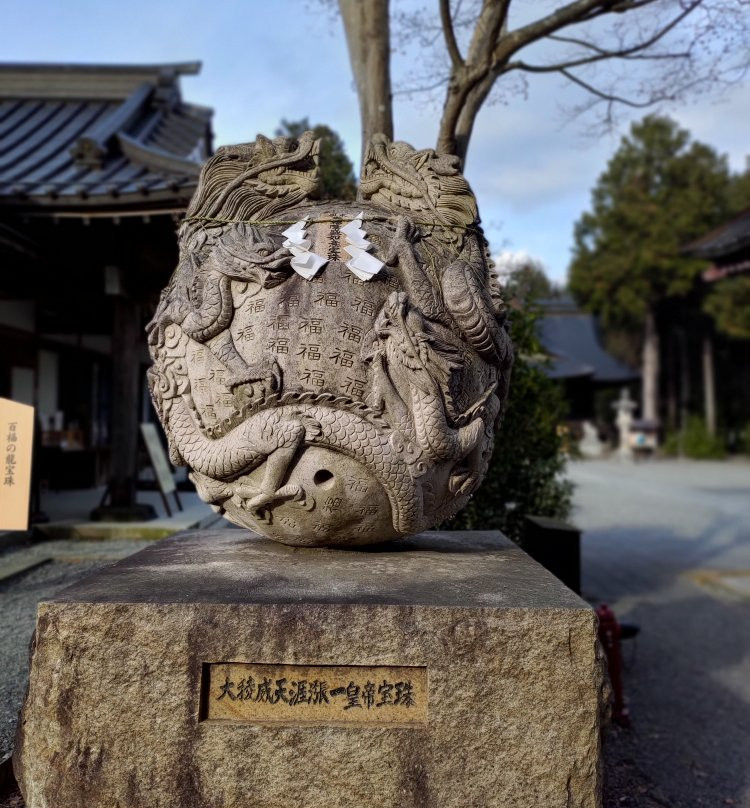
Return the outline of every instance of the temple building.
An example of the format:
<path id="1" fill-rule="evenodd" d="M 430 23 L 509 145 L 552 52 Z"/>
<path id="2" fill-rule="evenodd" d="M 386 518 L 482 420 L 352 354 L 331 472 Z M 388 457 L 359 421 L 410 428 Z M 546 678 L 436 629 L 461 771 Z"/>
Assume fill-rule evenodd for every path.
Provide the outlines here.
<path id="1" fill-rule="evenodd" d="M 568 418 L 573 421 L 592 421 L 596 419 L 595 397 L 598 392 L 608 389 L 614 391 L 625 385 L 636 383 L 641 376 L 607 352 L 600 343 L 597 323 L 593 315 L 579 309 L 570 297 L 540 299 L 541 315 L 538 322 L 539 339 L 548 357 L 545 373 L 562 385 L 568 406 Z"/>
<path id="2" fill-rule="evenodd" d="M 683 254 L 711 262 L 702 274 L 705 295 L 716 285 L 727 284 L 734 301 L 735 316 L 723 325 L 723 334 L 716 329 L 706 329 L 703 337 L 702 362 L 702 377 L 704 397 L 704 410 L 707 427 L 711 433 L 715 433 L 720 422 L 726 432 L 730 448 L 739 448 L 747 453 L 750 449 L 750 429 L 748 418 L 748 405 L 750 401 L 750 364 L 748 360 L 748 346 L 747 287 L 744 283 L 750 275 L 750 207 L 723 223 L 683 248 Z"/>
<path id="3" fill-rule="evenodd" d="M 143 371 L 148 362 L 143 328 L 177 261 L 175 230 L 195 187 L 201 164 L 212 152 L 211 109 L 183 101 L 179 78 L 198 74 L 200 63 L 145 65 L 0 64 L 0 261 L 0 395 L 36 405 L 41 429 L 39 472 L 54 488 L 77 488 L 109 484 L 112 505 L 125 508 L 134 504 L 139 421 L 150 418 Z"/>
<path id="4" fill-rule="evenodd" d="M 686 254 L 712 261 L 711 265 L 703 274 L 703 279 L 710 283 L 736 275 L 750 273 L 750 207 L 690 244 L 685 250 Z"/>

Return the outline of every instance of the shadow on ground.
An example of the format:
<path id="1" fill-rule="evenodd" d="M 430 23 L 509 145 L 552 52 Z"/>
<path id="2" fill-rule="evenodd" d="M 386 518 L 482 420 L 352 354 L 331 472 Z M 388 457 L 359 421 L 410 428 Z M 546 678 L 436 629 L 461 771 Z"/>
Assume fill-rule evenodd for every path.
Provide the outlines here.
<path id="1" fill-rule="evenodd" d="M 719 518 L 690 538 L 661 529 L 618 528 L 594 530 L 584 538 L 584 593 L 591 602 L 605 601 L 612 605 L 619 619 L 641 626 L 638 639 L 624 643 L 624 686 L 633 724 L 629 730 L 614 727 L 604 747 L 607 762 L 606 807 L 622 806 L 688 808 L 695 806 L 750 806 L 750 599 L 715 586 L 701 585 L 695 571 L 739 568 L 748 552 L 748 538 L 732 518 Z"/>

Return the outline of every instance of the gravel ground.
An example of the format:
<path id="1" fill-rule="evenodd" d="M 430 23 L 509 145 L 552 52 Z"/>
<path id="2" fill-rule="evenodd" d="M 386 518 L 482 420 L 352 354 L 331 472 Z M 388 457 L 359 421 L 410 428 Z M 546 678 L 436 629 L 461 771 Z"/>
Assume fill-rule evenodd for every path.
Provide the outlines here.
<path id="1" fill-rule="evenodd" d="M 590 602 L 608 602 L 620 619 L 640 625 L 640 637 L 623 645 L 625 693 L 632 719 L 632 728 L 611 730 L 605 744 L 607 808 L 618 806 L 689 808 L 750 805 L 750 600 L 746 584 L 750 573 L 750 464 L 665 461 L 631 465 L 602 461 L 572 463 L 570 473 L 577 486 L 573 521 L 584 530 L 582 545 L 583 590 Z"/>
<path id="2" fill-rule="evenodd" d="M 25 694 L 28 666 L 29 645 L 34 631 L 37 604 L 83 577 L 121 558 L 146 546 L 147 542 L 135 541 L 85 542 L 61 541 L 36 544 L 30 547 L 10 548 L 0 556 L 0 572 L 4 564 L 23 555 L 29 557 L 53 557 L 52 561 L 6 580 L 0 582 L 0 683 L 0 762 L 11 753 L 18 714 Z"/>

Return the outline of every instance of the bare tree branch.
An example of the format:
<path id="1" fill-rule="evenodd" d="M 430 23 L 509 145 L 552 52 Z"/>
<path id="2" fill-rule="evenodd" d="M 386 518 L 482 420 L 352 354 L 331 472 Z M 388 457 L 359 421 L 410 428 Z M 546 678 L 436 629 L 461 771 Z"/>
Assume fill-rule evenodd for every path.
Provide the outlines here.
<path id="1" fill-rule="evenodd" d="M 636 9 L 653 4 L 655 0 L 625 0 L 613 4 L 607 3 L 603 4 L 601 8 L 591 12 L 583 19 L 588 20 L 606 14 L 616 13 L 623 14 L 627 12 L 631 12 Z"/>
<path id="2" fill-rule="evenodd" d="M 498 43 L 494 53 L 495 61 L 499 63 L 505 62 L 511 55 L 530 43 L 537 41 L 571 24 L 580 22 L 587 19 L 592 15 L 610 12 L 625 4 L 606 0 L 575 0 L 545 17 L 511 32 Z M 656 2 L 658 0 L 640 0 L 644 4 Z M 703 0 L 693 0 L 699 3 Z"/>
<path id="3" fill-rule="evenodd" d="M 503 34 L 509 1 L 484 0 L 473 32 L 466 59 L 461 66 L 452 70 L 438 136 L 437 150 L 456 154 L 463 160 L 463 156 L 456 140 L 456 134 L 458 123 L 465 106 L 475 107 L 471 101 L 472 93 L 486 78 L 492 62 L 492 53 L 498 38 Z M 481 91 L 482 101 L 486 98 L 486 92 Z"/>
<path id="4" fill-rule="evenodd" d="M 450 7 L 450 0 L 439 0 L 440 13 L 443 32 L 446 48 L 448 52 L 454 69 L 463 66 L 464 62 L 459 49 L 454 30 Z"/>
<path id="5" fill-rule="evenodd" d="M 457 126 L 469 109 L 474 117 L 479 109 L 476 100 L 481 98 L 480 105 L 486 99 L 494 81 L 502 72 L 511 56 L 525 45 L 537 40 L 598 10 L 610 10 L 623 5 L 622 0 L 575 0 L 544 18 L 510 33 L 506 33 L 506 20 L 510 3 L 493 0 L 484 0 L 464 64 L 458 69 L 454 68 L 446 97 L 437 143 L 437 150 L 456 154 L 463 160 L 468 143 L 468 136 L 462 137 L 460 145 L 457 138 Z M 470 136 L 473 123 L 463 127 Z M 657 0 L 635 0 L 635 2 L 654 2 Z"/>
<path id="6" fill-rule="evenodd" d="M 647 61 L 689 59 L 691 56 L 690 52 L 652 54 L 607 52 L 601 55 L 545 65 L 535 65 L 520 61 L 509 62 L 501 71 L 508 72 L 512 70 L 522 70 L 526 72 L 539 73 L 561 72 L 563 69 L 567 69 L 584 66 L 614 58 L 621 58 L 625 60 L 640 60 Z"/>
<path id="7" fill-rule="evenodd" d="M 648 100 L 639 102 L 598 89 L 587 82 L 571 73 L 565 69 L 561 69 L 559 72 L 572 82 L 580 86 L 593 95 L 603 100 L 620 103 L 633 108 L 646 108 L 661 100 L 669 100 L 671 97 L 665 94 L 661 97 L 653 97 Z"/>
<path id="8" fill-rule="evenodd" d="M 739 81 L 750 68 L 750 54 L 745 46 L 750 36 L 750 0 L 546 0 L 540 5 L 546 9 L 538 19 L 529 18 L 529 4 L 518 0 L 438 0 L 439 16 L 422 7 L 394 13 L 396 39 L 403 48 L 420 48 L 420 64 L 396 94 L 434 93 L 446 87 L 436 149 L 464 158 L 477 114 L 498 84 L 507 92 L 517 92 L 518 82 L 537 74 L 557 74 L 586 93 L 590 102 L 577 104 L 573 117 L 597 107 L 599 119 L 612 126 L 618 105 L 638 110 L 662 102 L 670 102 Z M 508 29 L 517 5 L 525 20 L 514 30 Z M 362 11 L 371 0 L 338 0 Z"/>
<path id="9" fill-rule="evenodd" d="M 496 0 L 484 0 L 481 11 L 476 23 L 466 59 L 467 65 L 479 65 L 488 63 L 496 43 L 504 29 L 510 0 L 503 2 Z"/>
<path id="10" fill-rule="evenodd" d="M 693 0 L 686 8 L 658 31 L 646 40 L 632 46 L 615 50 L 607 50 L 591 46 L 597 52 L 597 56 L 589 57 L 570 63 L 570 66 L 581 65 L 607 58 L 625 58 L 631 55 L 647 49 L 661 40 L 682 21 L 700 6 L 703 0 Z"/>
<path id="11" fill-rule="evenodd" d="M 450 79 L 446 76 L 432 84 L 417 87 L 405 88 L 391 92 L 393 96 L 402 95 L 410 95 L 415 93 L 431 91 L 447 85 Z"/>
<path id="12" fill-rule="evenodd" d="M 546 39 L 567 44 L 572 44 L 589 49 L 597 53 L 604 54 L 609 52 L 592 43 L 585 40 L 573 37 L 563 36 L 554 34 L 550 34 Z"/>
<path id="13" fill-rule="evenodd" d="M 580 22 L 575 16 L 571 19 L 570 14 L 575 15 L 575 7 L 582 5 L 600 5 L 595 13 L 622 13 L 627 10 L 652 4 L 657 0 L 637 0 L 631 3 L 613 3 L 606 0 L 576 0 L 576 1 L 546 17 L 513 32 L 507 39 L 514 41 L 515 47 L 510 53 L 501 51 L 502 42 L 498 44 L 498 51 L 507 59 L 512 54 L 531 42 L 537 41 L 540 37 L 555 38 L 554 32 L 573 23 Z M 701 5 L 705 0 L 690 0 L 681 13 L 677 15 L 652 36 L 642 42 L 628 48 L 610 52 L 610 56 L 616 58 L 651 47 L 663 38 Z M 578 43 L 607 54 L 605 49 L 599 49 L 579 39 Z M 586 64 L 582 61 L 578 64 Z"/>
<path id="14" fill-rule="evenodd" d="M 690 56 L 690 52 L 686 51 L 670 53 L 670 52 L 651 54 L 628 53 L 628 51 L 635 51 L 639 49 L 637 46 L 620 50 L 604 49 L 590 42 L 577 38 L 554 35 L 549 35 L 547 39 L 563 43 L 576 45 L 590 50 L 604 58 L 643 59 L 649 60 L 686 58 Z M 574 66 L 572 62 L 558 64 L 561 67 L 569 67 Z M 518 64 L 520 66 L 521 63 L 509 63 L 508 67 Z M 535 70 L 534 66 L 529 69 Z M 543 68 L 544 66 L 536 66 Z"/>

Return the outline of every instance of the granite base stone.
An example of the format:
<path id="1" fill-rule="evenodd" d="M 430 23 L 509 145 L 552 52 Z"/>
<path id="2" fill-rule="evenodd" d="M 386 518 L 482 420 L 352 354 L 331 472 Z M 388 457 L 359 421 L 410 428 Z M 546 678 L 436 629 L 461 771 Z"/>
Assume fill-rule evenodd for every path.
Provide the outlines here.
<path id="1" fill-rule="evenodd" d="M 596 619 L 590 607 L 498 532 L 429 532 L 403 541 L 356 551 L 292 548 L 237 530 L 202 530 L 166 539 L 80 582 L 39 606 L 28 693 L 19 726 L 13 767 L 28 808 L 426 808 L 595 808 L 600 805 L 600 726 L 603 671 L 596 643 Z"/>

